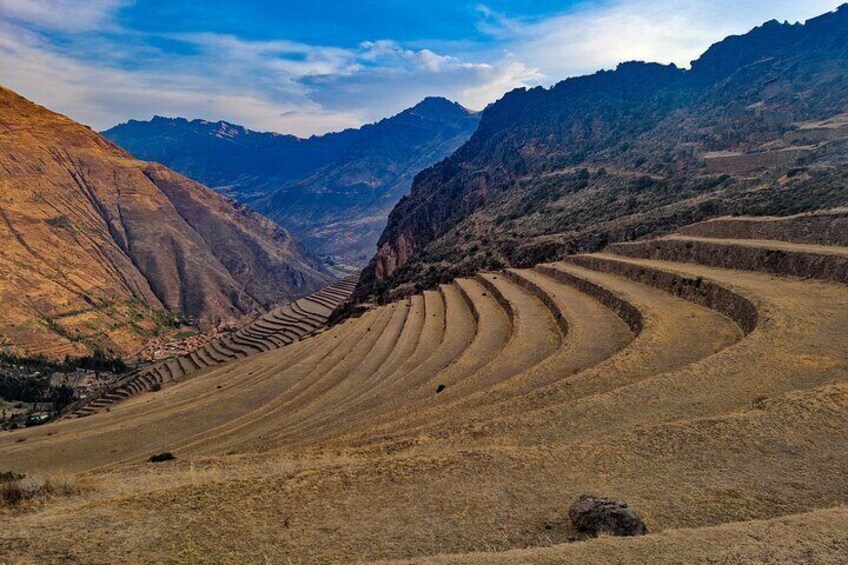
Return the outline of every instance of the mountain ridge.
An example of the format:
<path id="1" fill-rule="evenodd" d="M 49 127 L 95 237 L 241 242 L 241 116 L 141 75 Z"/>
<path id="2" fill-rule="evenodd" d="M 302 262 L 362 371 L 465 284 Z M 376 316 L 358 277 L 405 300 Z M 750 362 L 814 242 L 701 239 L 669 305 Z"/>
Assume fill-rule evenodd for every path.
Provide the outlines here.
<path id="1" fill-rule="evenodd" d="M 364 271 L 357 297 L 386 299 L 479 270 L 514 265 L 524 266 L 570 253 L 599 250 L 607 241 L 640 237 L 720 214 L 794 212 L 843 204 L 848 198 L 838 187 L 846 153 L 839 128 L 832 128 L 837 138 L 810 143 L 804 137 L 812 124 L 847 112 L 848 4 L 802 24 L 769 23 L 712 45 L 688 70 L 656 63 L 624 62 L 614 70 L 567 79 L 549 88 L 515 89 L 483 111 L 476 133 L 450 157 L 417 175 L 410 192 L 393 210 L 378 244 L 378 252 Z M 807 198 L 789 198 L 794 189 L 808 192 Z M 783 176 L 800 166 L 799 175 Z"/>
<path id="2" fill-rule="evenodd" d="M 316 289 L 333 279 L 316 260 L 305 254 L 287 232 L 269 220 L 156 163 L 141 162 L 86 127 L 31 102 L 5 88 L 0 88 L 0 207 L 1 229 L 8 243 L 0 252 L 0 264 L 5 275 L 0 281 L 0 293 L 6 306 L 0 321 L 3 345 L 24 353 L 54 356 L 84 354 L 100 348 L 127 357 L 152 336 L 170 329 L 172 316 L 193 321 L 203 327 L 235 322 L 255 312 Z"/>
<path id="3" fill-rule="evenodd" d="M 254 131 L 228 122 L 156 117 L 148 122 L 132 120 L 103 132 L 104 136 L 140 158 L 157 161 L 256 209 L 289 229 L 310 248 L 325 256 L 337 256 L 342 263 L 362 265 L 372 253 L 390 207 L 408 190 L 415 172 L 447 156 L 469 137 L 477 124 L 477 114 L 441 97 L 428 97 L 412 107 L 392 116 L 359 128 L 305 138 L 282 134 Z"/>

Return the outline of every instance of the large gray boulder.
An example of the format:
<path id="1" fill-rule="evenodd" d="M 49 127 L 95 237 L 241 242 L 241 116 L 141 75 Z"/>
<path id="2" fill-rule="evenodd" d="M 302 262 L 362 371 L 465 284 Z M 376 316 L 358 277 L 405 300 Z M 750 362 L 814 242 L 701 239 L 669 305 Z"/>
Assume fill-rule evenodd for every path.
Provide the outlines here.
<path id="1" fill-rule="evenodd" d="M 644 535 L 648 532 L 647 528 L 641 518 L 626 502 L 607 498 L 602 498 L 584 493 L 572 505 L 569 511 L 569 517 L 577 530 L 595 537 L 603 534 L 617 536 L 633 536 Z"/>

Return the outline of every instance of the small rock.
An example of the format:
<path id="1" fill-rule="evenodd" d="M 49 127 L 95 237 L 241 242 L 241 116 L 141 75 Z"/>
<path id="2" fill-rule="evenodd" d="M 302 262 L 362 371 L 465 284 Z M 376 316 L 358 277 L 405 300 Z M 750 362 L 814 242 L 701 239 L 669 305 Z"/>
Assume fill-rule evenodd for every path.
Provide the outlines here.
<path id="1" fill-rule="evenodd" d="M 444 384 L 440 384 L 437 386 L 436 393 L 439 393 L 445 390 L 446 386 Z"/>
<path id="2" fill-rule="evenodd" d="M 607 498 L 602 498 L 591 495 L 583 494 L 574 502 L 569 511 L 569 517 L 577 530 L 596 537 L 602 534 L 617 536 L 635 536 L 648 534 L 648 530 L 641 518 L 626 502 Z"/>
<path id="3" fill-rule="evenodd" d="M 150 457 L 148 460 L 151 463 L 158 463 L 170 461 L 177 459 L 171 452 L 164 452 L 162 453 L 156 454 Z"/>

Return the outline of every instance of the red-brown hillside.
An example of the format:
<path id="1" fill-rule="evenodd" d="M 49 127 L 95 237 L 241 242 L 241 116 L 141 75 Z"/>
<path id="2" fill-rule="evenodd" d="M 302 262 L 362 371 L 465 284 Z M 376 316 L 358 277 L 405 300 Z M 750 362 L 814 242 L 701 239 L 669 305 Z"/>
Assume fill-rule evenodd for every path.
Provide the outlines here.
<path id="1" fill-rule="evenodd" d="M 246 314 L 315 290 L 332 279 L 280 226 L 157 164 L 139 161 L 84 126 L 31 102 L 0 86 L 0 257 L 0 339 L 23 352 L 58 356 L 83 353 L 101 347 L 124 355 L 133 352 L 168 319 L 167 312 L 208 325 L 241 318 Z"/>

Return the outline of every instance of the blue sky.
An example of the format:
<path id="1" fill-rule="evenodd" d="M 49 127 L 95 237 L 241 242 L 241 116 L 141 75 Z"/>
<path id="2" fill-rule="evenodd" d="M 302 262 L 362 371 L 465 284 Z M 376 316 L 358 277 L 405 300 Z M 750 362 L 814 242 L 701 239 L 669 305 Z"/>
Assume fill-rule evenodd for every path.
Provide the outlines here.
<path id="1" fill-rule="evenodd" d="M 303 136 L 356 126 L 393 114 L 431 95 L 445 96 L 477 110 L 516 87 L 544 85 L 634 59 L 686 65 L 711 44 L 732 33 L 742 33 L 769 19 L 800 21 L 838 7 L 840 0 L 558 0 L 431 0 L 427 2 L 404 0 L 277 0 L 204 1 L 170 0 L 0 0 L 0 82 L 36 101 L 100 130 L 130 118 L 146 119 L 155 114 L 213 120 L 224 119 L 256 129 L 292 133 Z"/>
<path id="2" fill-rule="evenodd" d="M 431 41 L 486 42 L 493 39 L 477 28 L 485 7 L 502 15 L 531 21 L 568 11 L 578 2 L 566 0 L 534 0 L 471 2 L 452 0 L 432 0 L 425 2 L 389 0 L 365 0 L 342 2 L 306 0 L 235 2 L 215 0 L 207 2 L 165 1 L 138 2 L 120 13 L 118 20 L 126 27 L 154 33 L 207 32 L 233 34 L 249 40 L 270 40 L 282 38 L 297 42 L 348 47 L 369 39 L 390 38 L 409 45 L 419 44 L 428 48 Z"/>

